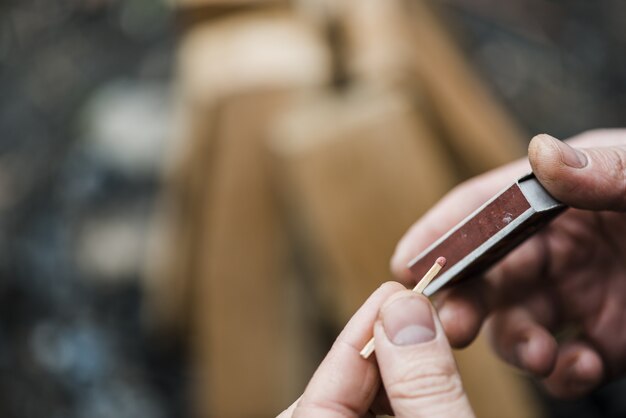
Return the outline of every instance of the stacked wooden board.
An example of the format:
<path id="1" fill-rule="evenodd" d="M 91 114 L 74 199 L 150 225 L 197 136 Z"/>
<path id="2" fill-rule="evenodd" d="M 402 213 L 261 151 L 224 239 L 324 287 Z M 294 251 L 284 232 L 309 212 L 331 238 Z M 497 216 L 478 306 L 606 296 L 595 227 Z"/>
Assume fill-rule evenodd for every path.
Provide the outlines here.
<path id="1" fill-rule="evenodd" d="M 193 407 L 199 417 L 249 418 L 275 415 L 298 396 L 327 346 L 322 336 L 329 325 L 338 329 L 378 284 L 391 278 L 387 264 L 396 243 L 408 226 L 459 181 L 522 155 L 522 136 L 465 63 L 434 8 L 427 2 L 403 0 L 373 1 L 351 0 L 331 1 L 301 0 L 291 3 L 254 1 L 194 26 L 183 35 L 179 54 L 180 121 L 167 174 L 161 227 L 166 238 L 146 283 L 149 301 L 146 318 L 166 335 L 176 330 L 188 340 L 193 360 Z M 520 380 L 497 363 L 480 342 L 457 357 L 478 416 L 532 416 L 536 408 Z M 223 7 L 224 1 L 204 1 L 202 8 Z M 490 379 L 476 384 L 478 373 L 487 373 Z M 191 7 L 191 1 L 180 3 L 182 8 Z"/>

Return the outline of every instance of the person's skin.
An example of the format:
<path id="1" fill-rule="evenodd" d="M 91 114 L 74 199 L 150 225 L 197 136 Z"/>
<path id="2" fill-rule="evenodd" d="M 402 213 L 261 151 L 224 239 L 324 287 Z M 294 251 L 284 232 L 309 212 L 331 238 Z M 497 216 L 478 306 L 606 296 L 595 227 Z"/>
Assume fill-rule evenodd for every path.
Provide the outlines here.
<path id="1" fill-rule="evenodd" d="M 314 375 L 301 397 L 277 418 L 344 418 L 373 417 L 377 414 L 391 413 L 400 418 L 435 417 L 446 417 L 469 418 L 474 416 L 462 386 L 449 343 L 430 303 L 425 297 L 407 290 L 399 283 L 389 281 L 376 290 L 349 322 Z M 374 329 L 376 354 L 367 360 L 360 357 L 359 352 L 372 335 Z"/>
<path id="2" fill-rule="evenodd" d="M 412 227 L 398 245 L 391 264 L 393 272 L 405 285 L 415 284 L 406 263 L 501 189 L 532 168 L 538 179 L 553 196 L 572 207 L 541 232 L 513 252 L 482 278 L 474 278 L 441 293 L 435 302 L 446 334 L 454 347 L 462 347 L 473 341 L 484 321 L 495 351 L 506 361 L 542 379 L 547 390 L 555 396 L 568 398 L 585 394 L 605 381 L 626 374 L 626 130 L 599 130 L 582 134 L 567 142 L 579 151 L 547 135 L 536 136 L 529 146 L 529 161 L 520 161 L 475 178 L 455 188 Z M 558 341 L 554 336 L 567 327 L 570 335 Z"/>
<path id="3" fill-rule="evenodd" d="M 506 361 L 542 378 L 547 390 L 558 397 L 581 396 L 609 379 L 626 373 L 626 130 L 604 130 L 585 133 L 569 141 L 578 151 L 547 135 L 535 137 L 529 146 L 529 161 L 519 161 L 471 180 L 454 189 L 410 229 L 398 245 L 391 263 L 395 275 L 407 285 L 414 285 L 414 279 L 407 267 L 408 261 L 517 177 L 532 169 L 540 181 L 552 195 L 572 207 L 543 231 L 518 248 L 483 277 L 467 281 L 443 292 L 438 296 L 439 320 L 425 297 L 413 293 L 396 283 L 387 283 L 376 291 L 350 321 L 315 374 L 301 397 L 278 418 L 328 418 L 373 417 L 375 413 L 390 413 L 406 418 L 447 416 L 474 417 L 462 386 L 446 335 L 454 347 L 462 347 L 474 340 L 484 321 L 496 352 Z M 376 356 L 366 361 L 358 353 L 370 337 L 372 326 L 376 340 Z M 568 326 L 577 330 L 558 342 L 553 335 Z"/>

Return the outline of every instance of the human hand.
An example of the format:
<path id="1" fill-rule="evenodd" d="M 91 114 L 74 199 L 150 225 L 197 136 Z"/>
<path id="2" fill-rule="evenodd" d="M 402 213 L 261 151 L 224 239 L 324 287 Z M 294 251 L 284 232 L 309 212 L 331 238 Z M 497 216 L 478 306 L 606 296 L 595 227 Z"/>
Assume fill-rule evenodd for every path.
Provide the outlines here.
<path id="1" fill-rule="evenodd" d="M 464 391 L 448 341 L 428 299 L 406 289 L 398 283 L 388 282 L 377 289 L 348 323 L 319 367 L 301 397 L 277 418 L 340 418 L 373 417 L 377 414 L 393 414 L 399 418 L 434 417 L 451 417 L 466 418 L 474 416 Z M 376 355 L 367 360 L 361 358 L 359 351 L 370 338 L 374 328 Z"/>
<path id="2" fill-rule="evenodd" d="M 626 373 L 626 238 L 626 130 L 603 130 L 589 132 L 572 139 L 569 144 L 582 148 L 577 151 L 546 135 L 535 137 L 529 147 L 530 167 L 527 161 L 519 161 L 471 180 L 454 189 L 410 229 L 398 245 L 391 264 L 395 275 L 407 285 L 415 281 L 407 267 L 407 262 L 518 176 L 532 169 L 539 180 L 553 196 L 572 207 L 546 228 L 514 251 L 480 280 L 470 280 L 441 292 L 436 301 L 441 321 L 452 346 L 463 347 L 474 339 L 484 321 L 494 349 L 506 361 L 541 378 L 548 391 L 558 397 L 575 397 L 587 393 L 604 381 Z M 575 334 L 560 342 L 552 335 L 567 328 L 576 330 Z"/>

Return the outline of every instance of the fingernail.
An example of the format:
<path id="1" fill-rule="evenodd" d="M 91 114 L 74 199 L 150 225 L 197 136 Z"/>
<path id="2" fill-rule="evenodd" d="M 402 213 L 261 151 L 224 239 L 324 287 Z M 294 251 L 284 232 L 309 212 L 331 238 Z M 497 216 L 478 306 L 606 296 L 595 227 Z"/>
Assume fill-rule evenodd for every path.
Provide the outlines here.
<path id="1" fill-rule="evenodd" d="M 417 344 L 427 342 L 433 340 L 436 334 L 435 330 L 435 326 L 430 306 L 426 299 L 416 295 L 399 298 L 383 309 L 381 313 L 383 327 L 387 336 L 393 344 L 403 346 Z"/>
<path id="2" fill-rule="evenodd" d="M 583 168 L 587 165 L 588 161 L 586 156 L 583 152 L 572 147 L 566 143 L 555 138 L 550 137 L 553 143 L 558 149 L 560 153 L 562 162 L 569 167 L 579 169 Z"/>

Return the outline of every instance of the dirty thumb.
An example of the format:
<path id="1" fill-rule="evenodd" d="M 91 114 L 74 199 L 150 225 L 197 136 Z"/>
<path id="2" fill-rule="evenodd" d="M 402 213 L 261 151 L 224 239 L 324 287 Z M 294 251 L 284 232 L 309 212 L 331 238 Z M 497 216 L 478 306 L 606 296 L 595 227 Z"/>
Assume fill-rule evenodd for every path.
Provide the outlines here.
<path id="1" fill-rule="evenodd" d="M 441 326 L 428 299 L 411 291 L 403 291 L 392 295 L 382 308 L 374 330 L 376 346 L 376 356 L 382 380 L 395 416 L 402 418 L 431 417 L 474 417 L 470 404 L 464 391 L 459 373 L 448 342 Z"/>
<path id="2" fill-rule="evenodd" d="M 535 174 L 544 187 L 557 199 L 573 207 L 582 209 L 626 211 L 626 136 L 624 140 L 624 145 L 586 148 L 582 149 L 575 148 L 562 141 L 545 134 L 541 134 L 533 138 L 529 146 L 529 160 Z"/>

